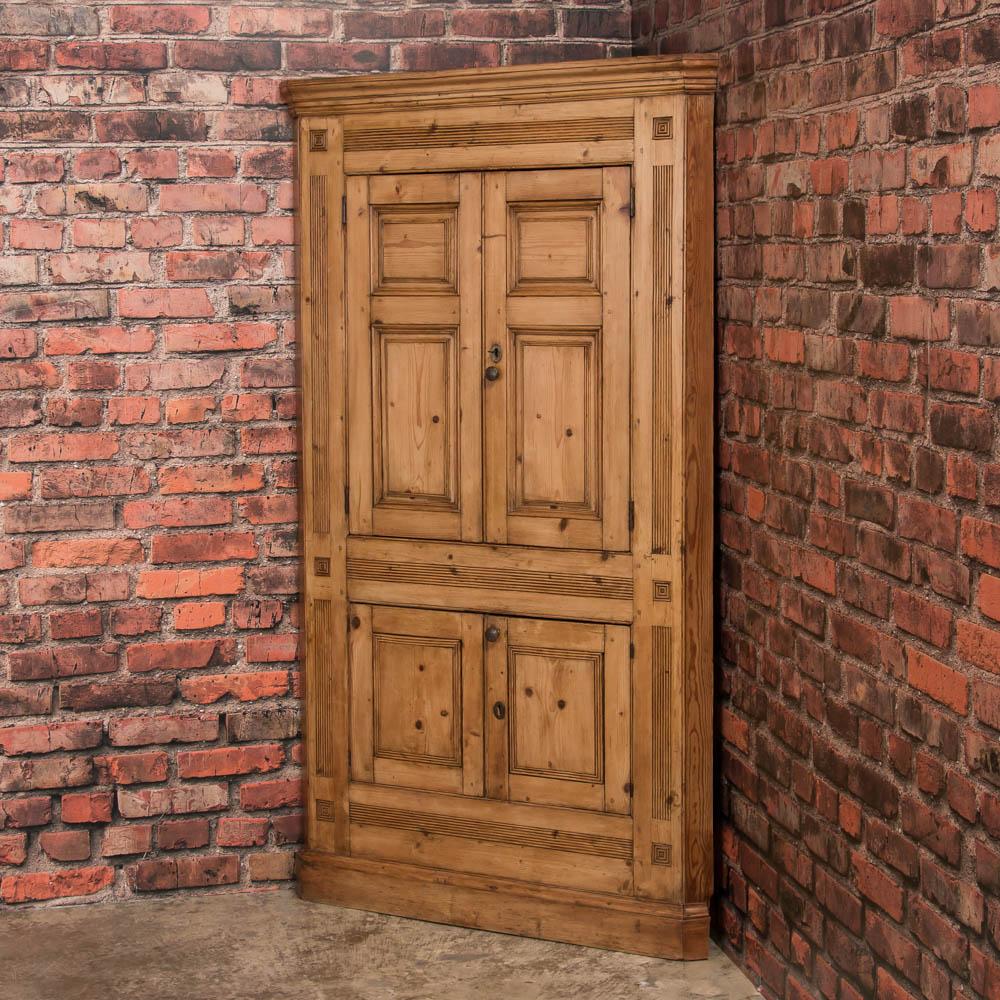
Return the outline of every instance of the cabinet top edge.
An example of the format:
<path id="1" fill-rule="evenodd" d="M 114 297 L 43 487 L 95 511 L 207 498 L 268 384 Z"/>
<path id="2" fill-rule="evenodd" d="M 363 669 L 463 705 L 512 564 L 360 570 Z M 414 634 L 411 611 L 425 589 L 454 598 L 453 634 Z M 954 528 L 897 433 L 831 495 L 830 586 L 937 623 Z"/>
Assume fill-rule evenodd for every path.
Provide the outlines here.
<path id="1" fill-rule="evenodd" d="M 703 94 L 715 92 L 719 58 L 714 54 L 650 56 L 426 72 L 393 72 L 374 75 L 293 79 L 282 84 L 282 93 L 295 115 L 338 115 L 412 109 L 415 101 L 424 109 L 493 105 L 515 101 L 521 103 L 577 101 L 589 98 L 652 96 L 673 93 Z"/>

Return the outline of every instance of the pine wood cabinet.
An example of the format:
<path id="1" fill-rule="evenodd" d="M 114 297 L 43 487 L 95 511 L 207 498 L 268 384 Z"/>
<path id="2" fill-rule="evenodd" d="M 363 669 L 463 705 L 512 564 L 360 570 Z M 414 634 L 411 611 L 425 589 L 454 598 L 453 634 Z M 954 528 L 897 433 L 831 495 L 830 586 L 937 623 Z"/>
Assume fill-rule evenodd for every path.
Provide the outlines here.
<path id="1" fill-rule="evenodd" d="M 650 57 L 616 61 L 304 81 L 286 85 L 299 127 L 300 340 L 302 345 L 308 842 L 299 865 L 300 891 L 307 899 L 666 957 L 705 956 L 712 877 L 712 126 L 716 63 L 708 57 Z"/>

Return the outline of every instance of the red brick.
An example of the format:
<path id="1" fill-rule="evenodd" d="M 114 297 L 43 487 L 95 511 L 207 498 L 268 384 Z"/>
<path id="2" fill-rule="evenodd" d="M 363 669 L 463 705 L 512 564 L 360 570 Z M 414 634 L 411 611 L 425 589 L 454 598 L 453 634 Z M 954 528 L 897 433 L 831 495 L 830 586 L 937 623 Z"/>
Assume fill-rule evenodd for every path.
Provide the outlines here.
<path id="1" fill-rule="evenodd" d="M 224 624 L 226 617 L 226 605 L 222 602 L 188 602 L 177 606 L 174 610 L 173 618 L 174 628 L 179 631 L 200 630 L 214 627 Z"/>
<path id="2" fill-rule="evenodd" d="M 219 729 L 219 716 L 212 714 L 194 715 L 156 715 L 144 717 L 113 719 L 108 722 L 108 740 L 114 746 L 138 746 L 154 744 L 168 744 L 174 742 L 212 742 L 217 738 Z"/>
<path id="3" fill-rule="evenodd" d="M 968 681 L 966 676 L 910 646 L 907 650 L 907 679 L 910 685 L 927 694 L 936 701 L 947 706 L 960 715 L 966 715 L 968 711 Z"/>
<path id="4" fill-rule="evenodd" d="M 1000 621 L 1000 577 L 983 573 L 980 577 L 977 605 L 982 613 L 995 621 Z"/>
<path id="5" fill-rule="evenodd" d="M 47 831 L 42 833 L 39 838 L 39 843 L 42 850 L 53 861 L 68 862 L 87 860 L 91 853 L 90 835 L 88 831 L 82 830 L 70 830 L 66 831 Z"/>
<path id="6" fill-rule="evenodd" d="M 195 785 L 178 785 L 169 787 L 140 789 L 121 789 L 117 792 L 118 808 L 122 816 L 129 819 L 159 816 L 163 814 L 185 814 L 226 810 L 229 801 L 227 784 L 202 784 Z"/>
<path id="7" fill-rule="evenodd" d="M 114 608 L 111 613 L 111 633 L 117 635 L 136 635 L 158 631 L 162 613 L 159 608 L 151 607 L 134 607 L 130 608 Z"/>
<path id="8" fill-rule="evenodd" d="M 152 849 L 152 826 L 148 824 L 131 824 L 104 829 L 102 837 L 100 851 L 101 857 L 118 857 L 137 854 L 145 854 Z"/>
<path id="9" fill-rule="evenodd" d="M 222 497 L 200 497 L 157 500 L 130 501 L 123 505 L 123 517 L 125 525 L 130 528 L 167 527 L 189 527 L 200 525 L 226 524 L 232 522 L 232 502 Z M 161 491 L 168 492 L 163 486 L 162 479 L 169 470 L 162 470 L 161 474 Z"/>
<path id="10" fill-rule="evenodd" d="M 23 833 L 0 833 L 0 865 L 13 866 L 20 866 L 27 859 L 27 835 Z"/>
<path id="11" fill-rule="evenodd" d="M 150 558 L 152 564 L 218 561 L 253 559 L 257 554 L 257 547 L 252 532 L 218 532 L 179 533 L 153 536 Z"/>
<path id="12" fill-rule="evenodd" d="M 124 289 L 117 292 L 120 316 L 138 318 L 170 318 L 209 317 L 214 315 L 214 309 L 204 289 L 138 289 Z"/>
<path id="13" fill-rule="evenodd" d="M 227 747 L 205 750 L 180 752 L 177 757 L 178 775 L 182 778 L 202 778 L 265 772 L 275 770 L 281 767 L 284 760 L 284 753 L 279 745 L 266 745 L 242 748 L 231 748 Z"/>
<path id="14" fill-rule="evenodd" d="M 206 846 L 209 841 L 209 821 L 200 819 L 187 819 L 183 820 L 165 820 L 157 825 L 157 839 L 158 847 L 163 850 L 195 849 Z"/>
<path id="15" fill-rule="evenodd" d="M 949 308 L 947 299 L 928 300 L 917 296 L 893 296 L 889 301 L 889 327 L 892 337 L 923 341 L 939 341 L 949 338 Z"/>
<path id="16" fill-rule="evenodd" d="M 94 772 L 92 760 L 84 756 L 49 758 L 45 757 L 35 760 L 14 760 L 0 761 L 0 790 L 5 792 L 44 789 L 56 789 L 82 786 L 92 783 Z"/>
<path id="17" fill-rule="evenodd" d="M 0 804 L 0 819 L 9 827 L 17 829 L 45 826 L 52 822 L 52 811 L 51 798 L 47 796 L 11 798 Z M 64 800 L 73 797 L 64 795 Z"/>
<path id="18" fill-rule="evenodd" d="M 229 696 L 243 702 L 281 696 L 289 692 L 289 671 L 277 671 L 242 673 L 193 677 L 182 679 L 180 683 L 181 694 L 185 700 L 197 704 L 207 705 Z"/>
<path id="19" fill-rule="evenodd" d="M 956 551 L 957 518 L 953 511 L 919 500 L 903 496 L 899 502 L 899 533 L 902 537 L 931 544 L 947 551 Z"/>
<path id="20" fill-rule="evenodd" d="M 85 539 L 64 539 L 50 542 L 46 541 L 36 542 L 32 548 L 32 561 L 34 566 L 71 568 L 102 565 L 122 565 L 144 561 L 144 555 L 141 543 L 135 539 L 89 537 Z"/>
<path id="21" fill-rule="evenodd" d="M 993 729 L 1000 730 L 1000 685 L 992 684 L 976 680 L 973 685 L 973 708 L 977 719 Z"/>
<path id="22" fill-rule="evenodd" d="M 13 462 L 73 462 L 112 458 L 118 453 L 119 445 L 117 438 L 110 433 L 58 433 L 54 434 L 16 434 L 9 437 L 8 459 Z"/>
<path id="23" fill-rule="evenodd" d="M 149 598 L 176 598 L 234 594 L 239 592 L 243 586 L 243 570 L 237 566 L 217 569 L 196 570 L 147 570 L 140 573 L 136 591 L 137 596 Z"/>
<path id="24" fill-rule="evenodd" d="M 62 180 L 65 170 L 63 158 L 59 153 L 12 153 L 7 157 L 6 168 L 6 182 L 14 183 L 58 182 Z"/>
<path id="25" fill-rule="evenodd" d="M 50 615 L 49 622 L 50 634 L 52 639 L 69 639 L 95 637 L 103 634 L 104 623 L 101 608 L 91 608 L 80 611 L 54 612 Z"/>
<path id="26" fill-rule="evenodd" d="M 200 34 L 207 30 L 210 24 L 211 16 L 210 7 L 190 5 L 171 7 L 164 7 L 156 5 L 138 5 L 134 6 L 116 6 L 110 10 L 110 24 L 112 32 L 126 34 L 165 34 L 169 35 L 184 34 Z"/>
<path id="27" fill-rule="evenodd" d="M 286 46 L 286 61 L 288 69 L 317 71 L 328 70 L 343 71 L 347 69 L 357 72 L 376 72 L 389 70 L 390 49 L 388 45 L 379 43 L 339 42 L 289 42 Z M 427 68 L 415 64 L 407 58 L 413 54 L 400 51 L 401 68 L 412 69 Z M 467 51 L 478 50 L 477 46 L 470 46 Z M 488 64 L 498 64 L 495 59 Z"/>
<path id="28" fill-rule="evenodd" d="M 161 69 L 167 66 L 166 46 L 160 42 L 135 42 L 125 43 L 99 42 L 66 42 L 55 45 L 55 62 L 58 67 L 107 70 L 146 70 Z"/>
<path id="29" fill-rule="evenodd" d="M 968 516 L 962 518 L 961 529 L 961 549 L 964 554 L 994 568 L 1000 568 L 1000 525 Z"/>
<path id="30" fill-rule="evenodd" d="M 203 857 L 179 857 L 176 861 L 178 888 L 199 887 L 237 883 L 239 876 L 239 859 L 237 855 L 212 855 Z"/>
<path id="31" fill-rule="evenodd" d="M 245 464 L 180 467 L 174 467 L 161 470 L 160 477 L 161 491 L 165 494 L 190 493 L 220 493 L 259 490 L 263 485 L 263 465 L 252 463 Z"/>
<path id="32" fill-rule="evenodd" d="M 116 643 L 108 642 L 100 645 L 61 645 L 11 652 L 9 656 L 9 672 L 11 680 L 36 680 L 113 672 L 118 669 L 118 647 Z"/>
<path id="33" fill-rule="evenodd" d="M 95 759 L 101 784 L 128 785 L 142 783 L 159 782 L 167 779 L 168 759 L 165 753 L 156 751 L 146 753 L 100 756 Z"/>
<path id="34" fill-rule="evenodd" d="M 92 748 L 100 745 L 103 735 L 103 723 L 99 720 L 92 721 L 55 723 L 0 728 L 0 745 L 7 756 L 48 753 L 61 750 L 78 750 Z"/>
<path id="35" fill-rule="evenodd" d="M 295 860 L 293 854 L 286 852 L 272 852 L 262 853 L 258 852 L 250 855 L 248 859 L 249 874 L 252 881 L 273 881 L 288 880 L 294 878 L 294 868 Z"/>
<path id="36" fill-rule="evenodd" d="M 111 885 L 114 880 L 114 868 L 105 866 L 96 866 L 87 868 L 6 876 L 0 882 L 0 899 L 9 904 L 69 897 L 78 897 L 96 894 Z"/>
<path id="37" fill-rule="evenodd" d="M 302 805 L 302 781 L 297 778 L 253 782 L 247 782 L 240 786 L 240 804 L 245 810 L 252 811 Z"/>
<path id="38" fill-rule="evenodd" d="M 61 816 L 64 823 L 110 823 L 112 816 L 112 794 L 108 792 L 98 792 L 94 793 L 74 793 L 63 795 L 61 801 Z"/>
<path id="39" fill-rule="evenodd" d="M 156 670 L 179 670 L 200 669 L 232 663 L 236 656 L 234 639 L 205 639 L 201 640 L 180 640 L 160 642 L 149 642 L 129 647 L 126 654 L 127 669 L 132 672 L 144 672 Z"/>

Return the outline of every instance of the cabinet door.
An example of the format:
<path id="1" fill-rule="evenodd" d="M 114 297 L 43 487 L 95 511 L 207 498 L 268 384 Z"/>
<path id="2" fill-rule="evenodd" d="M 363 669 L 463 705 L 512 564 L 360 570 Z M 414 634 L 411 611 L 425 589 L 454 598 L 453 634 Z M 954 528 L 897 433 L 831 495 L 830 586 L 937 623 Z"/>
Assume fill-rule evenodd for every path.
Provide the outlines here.
<path id="1" fill-rule="evenodd" d="M 351 533 L 481 541 L 481 261 L 480 246 L 482 178 L 479 174 L 347 177 L 347 333 L 349 522 Z"/>
<path id="2" fill-rule="evenodd" d="M 630 170 L 622 168 L 530 171 L 486 174 L 484 201 L 485 268 L 484 272 L 485 460 L 485 529 L 488 542 L 617 550 L 629 549 Z"/>
<path id="3" fill-rule="evenodd" d="M 483 795 L 483 713 L 482 616 L 468 614 L 354 605 L 350 608 L 349 654 L 350 670 L 351 780 L 470 795 Z"/>
<path id="4" fill-rule="evenodd" d="M 505 800 L 628 814 L 631 807 L 631 734 L 629 628 L 621 626 L 511 618 L 486 619 L 487 723 L 487 795 Z"/>

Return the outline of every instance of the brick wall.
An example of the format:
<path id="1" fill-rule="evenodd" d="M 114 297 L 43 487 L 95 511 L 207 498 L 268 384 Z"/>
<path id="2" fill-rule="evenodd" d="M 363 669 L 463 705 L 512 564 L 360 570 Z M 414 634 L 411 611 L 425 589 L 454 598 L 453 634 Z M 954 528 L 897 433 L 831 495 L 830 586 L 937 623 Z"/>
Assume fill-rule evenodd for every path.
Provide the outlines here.
<path id="1" fill-rule="evenodd" d="M 640 2 L 634 24 L 643 46 L 658 51 L 720 51 L 723 75 L 717 121 L 720 576 L 719 685 L 720 847 L 718 924 L 740 960 L 775 997 L 1000 997 L 1000 561 L 1000 478 L 996 405 L 1000 397 L 1000 258 L 996 241 L 1000 138 L 1000 6 L 987 0 L 751 0 Z"/>
<path id="2" fill-rule="evenodd" d="M 277 89 L 288 76 L 596 57 L 629 52 L 628 3 L 411 6 L 358 2 L 343 4 L 4 4 L 0 10 L 0 135 L 4 148 L 0 194 L 0 502 L 0 905 L 178 888 L 261 883 L 288 878 L 301 827 L 295 450 L 297 410 L 294 325 L 291 125 Z"/>

